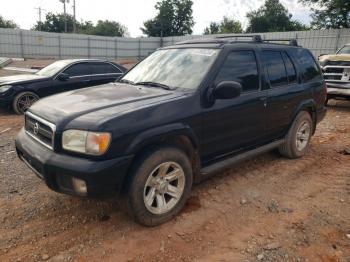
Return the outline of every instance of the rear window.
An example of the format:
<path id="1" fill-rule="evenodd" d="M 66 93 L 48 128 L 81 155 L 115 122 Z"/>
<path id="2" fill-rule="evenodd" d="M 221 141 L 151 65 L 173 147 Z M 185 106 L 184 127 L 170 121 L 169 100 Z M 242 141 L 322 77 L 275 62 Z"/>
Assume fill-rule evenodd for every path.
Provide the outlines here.
<path id="1" fill-rule="evenodd" d="M 313 57 L 310 52 L 305 49 L 297 48 L 299 49 L 291 49 L 290 51 L 296 59 L 300 67 L 300 72 L 301 78 L 304 83 L 307 82 L 311 82 L 318 81 L 322 79 L 321 73 Z"/>

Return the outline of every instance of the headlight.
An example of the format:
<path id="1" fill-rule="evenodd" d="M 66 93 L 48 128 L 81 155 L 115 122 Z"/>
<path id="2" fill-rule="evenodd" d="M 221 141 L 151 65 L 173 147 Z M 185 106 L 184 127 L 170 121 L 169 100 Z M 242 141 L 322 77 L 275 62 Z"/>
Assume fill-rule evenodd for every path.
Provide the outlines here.
<path id="1" fill-rule="evenodd" d="M 321 67 L 324 67 L 328 62 L 328 60 L 319 60 L 319 63 Z"/>
<path id="2" fill-rule="evenodd" d="M 10 85 L 2 85 L 4 86 L 0 86 L 0 93 L 3 93 L 9 90 L 12 86 Z"/>
<path id="3" fill-rule="evenodd" d="M 109 133 L 92 132 L 79 130 L 68 130 L 63 132 L 62 141 L 62 145 L 63 149 L 71 151 L 76 152 L 92 155 L 100 155 L 104 154 L 107 150 L 109 146 L 111 137 Z"/>

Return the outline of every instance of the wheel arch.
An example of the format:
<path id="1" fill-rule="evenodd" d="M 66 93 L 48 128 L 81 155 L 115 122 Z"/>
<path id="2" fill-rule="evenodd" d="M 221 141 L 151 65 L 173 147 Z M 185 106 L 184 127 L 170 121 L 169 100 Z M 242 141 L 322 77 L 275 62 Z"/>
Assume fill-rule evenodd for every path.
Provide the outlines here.
<path id="1" fill-rule="evenodd" d="M 154 150 L 163 146 L 172 146 L 178 148 L 184 152 L 188 156 L 191 163 L 192 168 L 194 177 L 193 176 L 194 182 L 198 182 L 200 174 L 200 159 L 199 155 L 198 142 L 196 137 L 194 133 L 190 127 L 182 124 L 172 124 L 164 126 L 153 128 L 145 131 L 138 135 L 133 141 L 128 148 L 126 152 L 135 156 L 134 157 L 129 168 L 128 175 L 124 179 L 122 188 L 124 193 L 127 189 L 132 178 L 131 174 L 135 166 L 142 157 L 142 156 L 150 151 Z"/>
<path id="2" fill-rule="evenodd" d="M 317 120 L 316 111 L 316 103 L 314 100 L 310 99 L 302 102 L 296 107 L 293 113 L 292 118 L 288 130 L 290 129 L 297 116 L 300 112 L 305 111 L 309 113 L 313 123 L 312 134 L 314 134 L 316 129 Z"/>

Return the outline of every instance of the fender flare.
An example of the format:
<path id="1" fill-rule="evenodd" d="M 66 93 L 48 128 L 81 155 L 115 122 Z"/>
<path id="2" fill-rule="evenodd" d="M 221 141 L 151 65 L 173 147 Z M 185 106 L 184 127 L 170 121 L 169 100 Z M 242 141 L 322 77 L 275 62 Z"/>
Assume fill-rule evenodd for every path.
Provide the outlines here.
<path id="1" fill-rule="evenodd" d="M 316 127 L 317 120 L 316 117 L 316 103 L 314 100 L 310 99 L 303 101 L 296 107 L 295 108 L 293 112 L 291 121 L 289 125 L 288 130 L 290 129 L 294 122 L 299 112 L 303 111 L 307 111 L 311 113 L 311 117 L 313 122 L 313 134 L 314 134 Z"/>
<path id="2" fill-rule="evenodd" d="M 126 154 L 135 154 L 145 147 L 157 144 L 162 141 L 166 141 L 167 139 L 182 136 L 186 136 L 191 142 L 194 148 L 198 148 L 198 142 L 196 136 L 193 131 L 189 126 L 182 123 L 174 123 L 149 129 L 148 129 L 141 133 L 136 136 L 126 150 Z"/>

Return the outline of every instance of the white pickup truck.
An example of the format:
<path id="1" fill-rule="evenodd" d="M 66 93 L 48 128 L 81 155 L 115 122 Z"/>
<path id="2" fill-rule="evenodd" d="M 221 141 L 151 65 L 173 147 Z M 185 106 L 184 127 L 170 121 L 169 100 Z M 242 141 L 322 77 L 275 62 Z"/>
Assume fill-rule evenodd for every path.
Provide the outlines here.
<path id="1" fill-rule="evenodd" d="M 327 85 L 327 101 L 330 99 L 344 98 L 350 100 L 350 43 L 345 45 L 336 52 L 336 54 L 328 55 L 323 55 L 319 56 L 319 62 L 322 68 L 323 72 Z"/>

